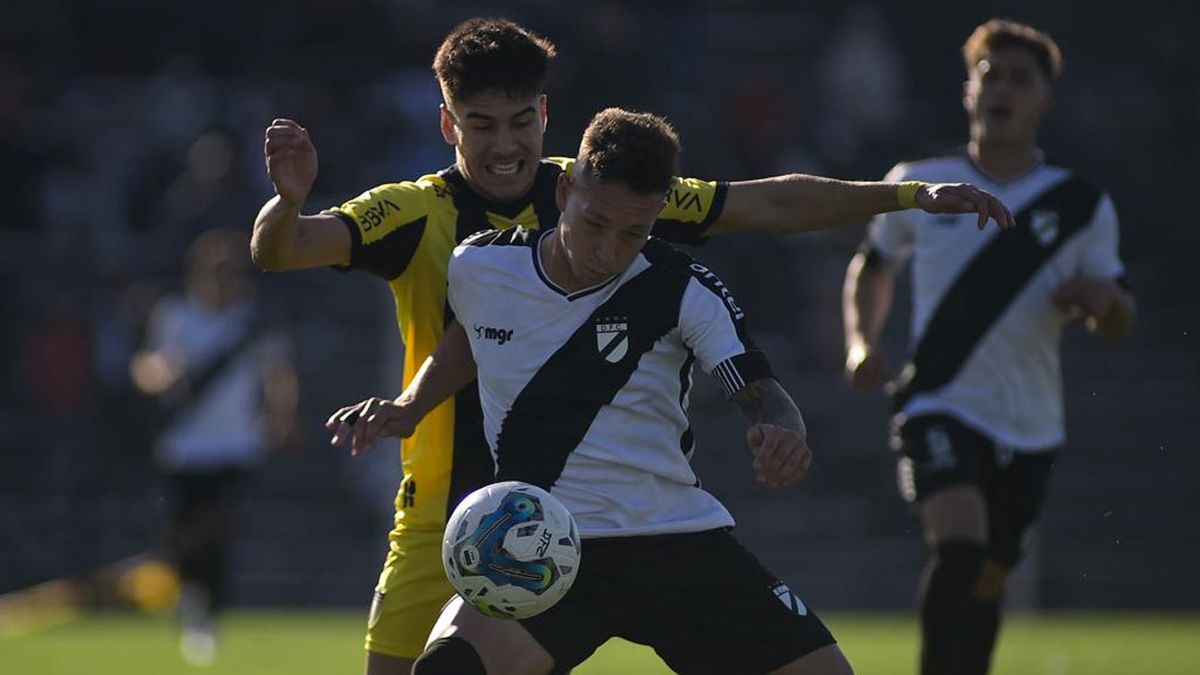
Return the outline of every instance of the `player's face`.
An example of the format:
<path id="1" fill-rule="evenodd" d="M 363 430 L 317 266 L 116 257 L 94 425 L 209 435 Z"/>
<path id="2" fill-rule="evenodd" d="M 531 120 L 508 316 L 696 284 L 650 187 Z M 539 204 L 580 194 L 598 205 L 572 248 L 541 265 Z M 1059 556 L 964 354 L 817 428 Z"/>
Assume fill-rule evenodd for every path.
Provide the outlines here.
<path id="1" fill-rule="evenodd" d="M 1004 144 L 1035 143 L 1038 128 L 1051 103 L 1051 83 L 1039 67 L 1033 55 L 1027 49 L 1011 48 L 989 52 L 977 63 L 964 87 L 964 105 L 971 123 L 971 139 L 987 144 Z"/>
<path id="2" fill-rule="evenodd" d="M 248 288 L 248 277 L 243 265 L 237 260 L 215 258 L 194 263 L 188 274 L 189 292 L 198 300 L 213 309 L 223 309 L 234 304 L 244 296 Z"/>
<path id="3" fill-rule="evenodd" d="M 621 182 L 597 180 L 577 174 L 573 176 L 564 175 L 559 178 L 557 196 L 562 215 L 558 227 L 558 235 L 573 279 L 580 289 L 597 285 L 624 271 L 642 249 L 665 202 L 662 194 L 642 194 L 634 191 Z"/>
<path id="4" fill-rule="evenodd" d="M 458 165 L 473 188 L 487 199 L 504 202 L 516 200 L 525 194 L 533 184 L 541 154 L 547 118 L 547 104 L 545 95 L 516 99 L 499 90 L 488 90 L 459 100 L 446 99 L 441 111 L 441 129 L 446 142 L 456 147 Z"/>

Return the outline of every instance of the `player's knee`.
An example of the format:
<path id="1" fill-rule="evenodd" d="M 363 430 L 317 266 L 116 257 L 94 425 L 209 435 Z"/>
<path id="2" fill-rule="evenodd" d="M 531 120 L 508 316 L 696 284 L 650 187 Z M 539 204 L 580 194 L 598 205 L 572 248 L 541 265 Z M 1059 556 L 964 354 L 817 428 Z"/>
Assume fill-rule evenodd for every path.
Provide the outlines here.
<path id="1" fill-rule="evenodd" d="M 1009 569 L 989 557 L 983 561 L 974 590 L 974 594 L 977 599 L 986 602 L 990 602 L 998 600 L 1003 592 L 1009 573 Z"/>
<path id="2" fill-rule="evenodd" d="M 986 555 L 986 548 L 983 543 L 967 540 L 948 540 L 937 545 L 932 574 L 930 580 L 930 592 L 960 597 L 972 595 L 979 581 Z"/>
<path id="3" fill-rule="evenodd" d="M 438 639 L 431 643 L 415 662 L 412 671 L 412 675 L 486 675 L 485 667 L 479 655 L 472 645 L 462 638 L 450 637 Z"/>

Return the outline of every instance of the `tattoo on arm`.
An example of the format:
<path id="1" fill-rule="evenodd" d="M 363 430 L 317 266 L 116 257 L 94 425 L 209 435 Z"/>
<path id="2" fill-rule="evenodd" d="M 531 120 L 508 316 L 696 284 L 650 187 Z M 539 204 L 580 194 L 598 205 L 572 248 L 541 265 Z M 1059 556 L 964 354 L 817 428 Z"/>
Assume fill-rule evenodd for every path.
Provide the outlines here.
<path id="1" fill-rule="evenodd" d="M 762 423 L 769 424 L 792 430 L 806 439 L 806 427 L 800 411 L 790 396 L 776 380 L 769 378 L 750 382 L 733 395 L 732 399 L 738 406 L 744 417 L 750 425 Z"/>

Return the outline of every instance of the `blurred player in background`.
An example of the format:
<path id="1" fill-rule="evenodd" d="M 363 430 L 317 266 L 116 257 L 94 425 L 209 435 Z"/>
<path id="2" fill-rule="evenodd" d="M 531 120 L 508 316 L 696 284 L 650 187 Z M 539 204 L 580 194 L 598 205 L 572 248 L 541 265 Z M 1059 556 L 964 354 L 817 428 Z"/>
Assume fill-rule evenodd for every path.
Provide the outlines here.
<path id="1" fill-rule="evenodd" d="M 1107 341 L 1124 341 L 1134 324 L 1135 303 L 1123 280 L 1124 268 L 1118 256 L 1118 220 L 1110 195 L 1071 170 L 1046 160 L 1037 143 L 1038 129 L 1049 108 L 1062 65 L 1059 48 L 1049 36 L 1025 25 L 995 19 L 978 27 L 962 47 L 967 73 L 962 99 L 970 124 L 970 141 L 964 152 L 896 165 L 886 180 L 971 181 L 999 196 L 1016 213 L 1016 226 L 1009 232 L 975 233 L 969 218 L 906 211 L 878 216 L 846 273 L 844 304 L 848 378 L 859 390 L 877 390 L 891 373 L 877 344 L 889 312 L 898 266 L 913 258 L 913 309 L 910 358 L 893 384 L 893 446 L 900 451 L 899 478 L 903 496 L 916 505 L 932 554 L 921 585 L 921 672 L 925 675 L 973 675 L 987 672 L 998 630 L 1001 598 L 1007 577 L 1020 558 L 1022 535 L 1039 514 L 1055 457 L 1065 438 L 1059 345 L 1063 328 L 1077 319 Z"/>
<path id="2" fill-rule="evenodd" d="M 226 602 L 228 589 L 228 553 L 239 494 L 249 473 L 261 463 L 269 447 L 282 445 L 292 432 L 297 394 L 296 382 L 281 343 L 261 334 L 242 233 L 216 228 L 201 235 L 186 252 L 186 293 L 160 301 L 151 316 L 145 348 L 134 356 L 130 372 L 137 387 L 159 401 L 154 461 L 166 477 L 173 504 L 167 547 L 183 583 L 178 608 L 182 631 L 181 646 L 185 657 L 196 664 L 211 662 L 216 652 L 216 616 Z"/>
<path id="3" fill-rule="evenodd" d="M 443 140 L 455 148 L 455 164 L 411 182 L 382 184 L 341 205 L 314 215 L 300 215 L 318 172 L 317 154 L 306 129 L 295 121 L 277 118 L 265 132 L 266 169 L 278 193 L 259 211 L 251 244 L 254 260 L 266 270 L 279 271 L 326 266 L 363 270 L 386 281 L 394 296 L 398 323 L 406 346 L 403 383 L 410 382 L 439 341 L 452 316 L 446 311 L 446 269 L 452 249 L 471 233 L 489 228 L 552 227 L 560 215 L 554 195 L 559 176 L 571 168 L 573 159 L 541 157 L 548 114 L 545 78 L 556 49 L 548 40 L 504 19 L 472 19 L 455 28 L 441 44 L 433 65 L 444 99 L 440 117 Z M 403 478 L 396 500 L 395 525 L 368 622 L 366 670 L 373 675 L 408 672 L 445 600 L 452 594 L 440 562 L 441 535 L 446 519 L 461 497 L 492 480 L 493 465 L 483 438 L 478 398 L 469 388 L 431 413 L 402 448 Z M 1010 216 L 997 199 L 973 186 L 845 182 L 801 174 L 731 183 L 678 178 L 667 192 L 667 206 L 659 213 L 654 234 L 677 242 L 698 243 L 711 234 L 740 231 L 800 232 L 852 222 L 880 212 L 917 207 L 937 212 L 974 213 L 981 227 L 989 217 L 1006 227 Z M 386 400 L 368 399 L 344 414 L 367 421 Z M 355 434 L 355 452 L 370 445 Z"/>

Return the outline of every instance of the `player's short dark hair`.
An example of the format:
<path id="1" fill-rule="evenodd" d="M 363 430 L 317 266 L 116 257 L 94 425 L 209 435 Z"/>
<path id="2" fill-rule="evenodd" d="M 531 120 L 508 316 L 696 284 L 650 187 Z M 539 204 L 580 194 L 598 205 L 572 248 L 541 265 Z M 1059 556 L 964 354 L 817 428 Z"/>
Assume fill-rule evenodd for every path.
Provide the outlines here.
<path id="1" fill-rule="evenodd" d="M 513 98 L 527 98 L 543 93 L 549 64 L 556 55 L 556 49 L 553 43 L 512 21 L 502 18 L 472 18 L 460 24 L 447 35 L 438 49 L 433 62 L 433 69 L 444 94 L 453 99 L 459 100 L 490 89 L 500 89 Z"/>
<path id="2" fill-rule="evenodd" d="M 1055 41 L 1047 34 L 1028 25 L 1001 19 L 992 19 L 976 28 L 964 44 L 962 50 L 966 68 L 969 74 L 989 52 L 1013 48 L 1024 49 L 1032 55 L 1043 73 L 1051 82 L 1056 81 L 1062 72 L 1063 62 L 1061 51 Z"/>
<path id="3" fill-rule="evenodd" d="M 596 114 L 585 130 L 577 159 L 578 170 L 599 180 L 622 182 L 635 192 L 643 194 L 665 193 L 677 172 L 676 165 L 681 148 L 679 137 L 673 128 L 664 118 L 648 113 L 637 113 L 618 108 L 608 108 Z"/>

